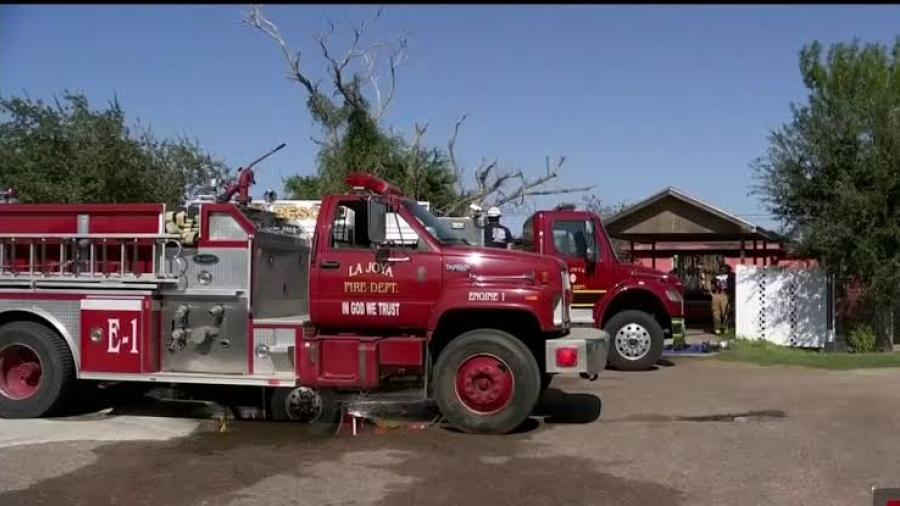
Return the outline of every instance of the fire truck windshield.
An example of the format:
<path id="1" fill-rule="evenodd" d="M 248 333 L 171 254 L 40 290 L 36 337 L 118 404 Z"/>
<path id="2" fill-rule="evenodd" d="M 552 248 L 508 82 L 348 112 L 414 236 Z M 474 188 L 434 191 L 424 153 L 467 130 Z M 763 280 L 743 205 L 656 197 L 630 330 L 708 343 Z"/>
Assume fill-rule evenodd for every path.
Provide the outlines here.
<path id="1" fill-rule="evenodd" d="M 404 200 L 404 204 L 407 208 L 416 218 L 435 238 L 440 243 L 446 245 L 471 245 L 471 243 L 449 227 L 446 223 L 439 220 L 416 202 L 412 200 Z"/>

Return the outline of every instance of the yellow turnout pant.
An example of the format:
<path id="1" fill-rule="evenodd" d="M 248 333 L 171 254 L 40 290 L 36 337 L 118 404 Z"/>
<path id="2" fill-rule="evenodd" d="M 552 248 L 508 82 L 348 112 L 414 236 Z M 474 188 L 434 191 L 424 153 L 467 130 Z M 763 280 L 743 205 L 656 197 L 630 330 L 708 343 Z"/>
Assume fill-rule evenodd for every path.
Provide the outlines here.
<path id="1" fill-rule="evenodd" d="M 712 299 L 712 308 L 714 324 L 714 330 L 724 329 L 729 315 L 729 302 L 727 294 L 722 292 L 714 293 Z"/>

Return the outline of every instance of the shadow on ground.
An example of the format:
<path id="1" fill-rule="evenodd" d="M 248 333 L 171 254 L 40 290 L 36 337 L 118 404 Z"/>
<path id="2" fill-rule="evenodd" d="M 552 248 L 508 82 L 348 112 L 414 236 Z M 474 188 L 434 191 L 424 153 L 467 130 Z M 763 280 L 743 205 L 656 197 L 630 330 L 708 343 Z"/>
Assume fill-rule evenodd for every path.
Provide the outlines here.
<path id="1" fill-rule="evenodd" d="M 660 368 L 656 365 L 652 365 L 648 367 L 641 369 L 624 369 L 618 368 L 612 365 L 607 365 L 607 369 L 619 372 L 626 373 L 643 373 L 655 371 Z"/>
<path id="2" fill-rule="evenodd" d="M 210 401 L 166 399 L 155 396 L 151 390 L 146 388 L 133 388 L 133 384 L 124 384 L 106 391 L 94 388 L 86 389 L 77 393 L 77 397 L 60 416 L 66 418 L 89 419 L 118 415 L 207 419 L 222 418 L 227 413 L 230 417 L 232 410 Z"/>
<path id="3" fill-rule="evenodd" d="M 64 475 L 42 481 L 27 489 L 0 494 L 0 505 L 58 504 L 61 497 L 74 504 L 184 505 L 195 504 L 486 504 L 494 505 L 565 504 L 677 505 L 684 501 L 680 491 L 653 482 L 628 479 L 604 472 L 600 462 L 579 456 L 555 453 L 522 431 L 503 437 L 471 435 L 442 430 L 392 431 L 379 435 L 368 432 L 356 437 L 311 435 L 295 424 L 231 421 L 226 432 L 208 432 L 166 442 L 127 442 L 105 445 L 93 450 L 97 457 L 92 463 Z M 601 416 L 601 399 L 589 394 L 571 394 L 549 388 L 530 423 L 540 427 L 539 417 L 546 423 L 589 423 Z M 123 411 L 135 413 L 201 414 L 185 403 L 136 403 Z"/>
<path id="4" fill-rule="evenodd" d="M 640 414 L 606 420 L 606 422 L 612 423 L 617 422 L 731 422 L 764 421 L 783 418 L 787 417 L 787 413 L 781 410 L 756 410 L 743 412 L 702 415 L 681 416 L 654 414 Z"/>
<path id="5" fill-rule="evenodd" d="M 600 398 L 592 394 L 580 393 L 570 394 L 555 388 L 548 388 L 534 410 L 533 415 L 543 417 L 545 423 L 552 424 L 584 424 L 594 422 L 600 417 L 602 410 L 602 402 Z"/>

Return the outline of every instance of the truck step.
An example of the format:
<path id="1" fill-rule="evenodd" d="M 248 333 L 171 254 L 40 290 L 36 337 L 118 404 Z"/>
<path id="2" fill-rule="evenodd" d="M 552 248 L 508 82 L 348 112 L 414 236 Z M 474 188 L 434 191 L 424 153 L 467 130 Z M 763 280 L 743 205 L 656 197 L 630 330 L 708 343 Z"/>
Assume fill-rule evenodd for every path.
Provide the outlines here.
<path id="1" fill-rule="evenodd" d="M 390 392 L 379 392 L 366 395 L 354 394 L 342 397 L 343 402 L 346 412 L 353 416 L 364 418 L 414 419 L 421 420 L 432 419 L 439 413 L 433 400 L 426 397 L 421 389 Z"/>

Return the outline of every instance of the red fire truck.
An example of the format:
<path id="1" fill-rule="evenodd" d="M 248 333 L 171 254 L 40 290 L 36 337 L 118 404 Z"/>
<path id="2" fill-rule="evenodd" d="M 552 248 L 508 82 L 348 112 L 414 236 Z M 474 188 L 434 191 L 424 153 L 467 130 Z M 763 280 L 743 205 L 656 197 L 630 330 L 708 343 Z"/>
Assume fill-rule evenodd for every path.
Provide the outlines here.
<path id="1" fill-rule="evenodd" d="M 598 215 L 592 212 L 576 210 L 574 205 L 564 204 L 553 209 L 536 212 L 524 222 L 521 243 L 515 248 L 560 258 L 566 262 L 575 297 L 571 305 L 573 327 L 599 327 L 608 332 L 612 340 L 608 359 L 610 364 L 622 370 L 639 370 L 648 368 L 659 360 L 667 336 L 677 341 L 684 339 L 684 286 L 679 278 L 659 271 L 620 261 Z M 471 242 L 483 245 L 483 229 L 479 215 L 467 217 L 440 218 Z"/>
<path id="2" fill-rule="evenodd" d="M 501 433 L 514 429 L 528 416 L 553 373 L 577 373 L 593 379 L 606 363 L 609 337 L 595 328 L 570 329 L 569 303 L 572 295 L 566 264 L 557 258 L 522 252 L 490 250 L 471 246 L 391 184 L 370 175 L 356 174 L 347 179 L 351 191 L 323 198 L 314 236 L 309 240 L 274 214 L 250 207 L 248 188 L 254 177 L 245 173 L 223 198 L 193 201 L 174 209 L 162 204 L 85 205 L 0 204 L 0 416 L 22 418 L 60 414 L 73 400 L 76 387 L 121 382 L 174 385 L 183 388 L 200 385 L 250 389 L 269 418 L 317 423 L 334 419 L 348 399 L 362 396 L 371 402 L 388 401 L 400 393 L 433 401 L 449 423 L 466 432 Z M 399 216 L 415 230 L 418 239 L 397 244 L 385 239 L 387 216 Z"/>
<path id="3" fill-rule="evenodd" d="M 552 210 L 536 212 L 524 222 L 522 241 L 525 250 L 558 257 L 566 260 L 574 293 L 571 312 L 574 326 L 596 326 L 606 330 L 611 338 L 609 363 L 621 369 L 632 370 L 649 368 L 660 359 L 666 336 L 677 340 L 684 338 L 684 290 L 682 282 L 677 277 L 652 269 L 620 261 L 597 213 L 575 209 L 574 205 L 562 205 Z"/>

